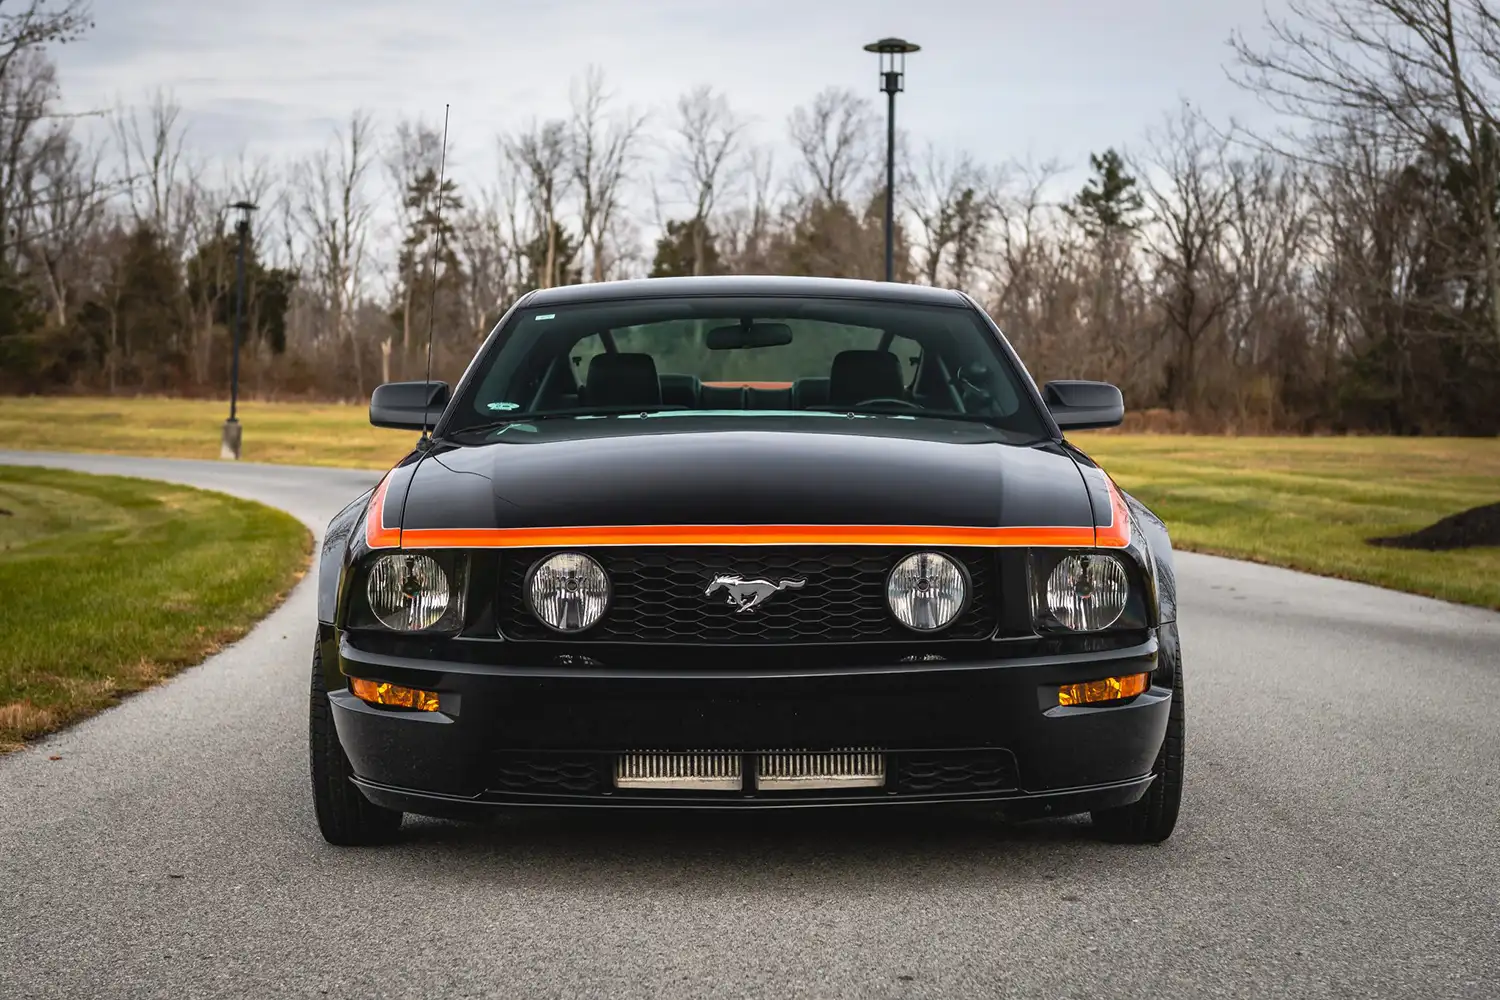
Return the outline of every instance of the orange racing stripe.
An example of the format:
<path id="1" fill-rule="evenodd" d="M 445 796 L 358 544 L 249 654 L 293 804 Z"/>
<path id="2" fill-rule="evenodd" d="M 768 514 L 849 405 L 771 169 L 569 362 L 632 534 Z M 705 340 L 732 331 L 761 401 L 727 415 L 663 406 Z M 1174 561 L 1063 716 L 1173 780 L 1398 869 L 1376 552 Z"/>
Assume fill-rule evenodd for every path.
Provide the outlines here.
<path id="1" fill-rule="evenodd" d="M 384 523 L 384 504 L 390 473 L 387 473 L 375 489 L 366 517 L 366 542 L 370 549 L 401 547 L 401 528 L 387 528 Z"/>
<path id="2" fill-rule="evenodd" d="M 385 481 L 376 488 L 366 520 L 366 540 L 370 548 L 473 548 L 755 545 L 880 545 L 1006 547 L 1126 547 L 1130 541 L 1130 524 L 1124 502 L 1112 482 L 1108 484 L 1111 497 L 1111 523 L 1105 527 L 1077 526 L 1012 526 L 1000 527 L 895 525 L 648 525 L 401 529 L 384 526 Z"/>

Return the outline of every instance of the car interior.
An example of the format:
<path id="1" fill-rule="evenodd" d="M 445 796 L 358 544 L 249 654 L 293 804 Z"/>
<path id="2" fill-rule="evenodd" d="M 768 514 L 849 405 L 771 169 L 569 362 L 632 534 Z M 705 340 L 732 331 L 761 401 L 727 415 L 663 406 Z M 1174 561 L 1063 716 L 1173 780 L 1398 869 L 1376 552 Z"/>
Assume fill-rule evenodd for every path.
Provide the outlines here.
<path id="1" fill-rule="evenodd" d="M 938 365 L 924 364 L 925 358 L 907 359 L 915 370 L 910 376 L 903 372 L 903 357 L 887 349 L 842 350 L 833 358 L 828 375 L 797 378 L 789 382 L 706 381 L 692 374 L 659 372 L 651 354 L 614 351 L 596 354 L 582 364 L 553 366 L 538 387 L 531 409 L 541 411 L 591 407 L 629 407 L 716 410 L 771 410 L 822 409 L 869 404 L 948 412 L 985 407 L 985 401 L 974 397 L 972 388 L 945 376 Z M 574 369 L 582 367 L 582 379 Z"/>

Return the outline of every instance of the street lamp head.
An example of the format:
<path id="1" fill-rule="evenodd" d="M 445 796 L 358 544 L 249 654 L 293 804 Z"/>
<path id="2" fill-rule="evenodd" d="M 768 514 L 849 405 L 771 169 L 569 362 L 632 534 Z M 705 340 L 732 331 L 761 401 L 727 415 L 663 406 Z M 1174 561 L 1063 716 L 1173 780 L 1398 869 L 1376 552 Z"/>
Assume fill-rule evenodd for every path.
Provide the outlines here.
<path id="1" fill-rule="evenodd" d="M 919 51 L 920 46 L 899 38 L 889 37 L 868 44 L 863 47 L 866 52 L 901 54 Z"/>
<path id="2" fill-rule="evenodd" d="M 920 46 L 900 38 L 887 37 L 865 45 L 863 50 L 875 53 L 879 56 L 881 79 L 881 90 L 890 96 L 904 89 L 904 64 L 906 54 L 919 51 Z"/>
<path id="3" fill-rule="evenodd" d="M 233 209 L 248 212 L 257 210 L 258 206 L 251 202 L 242 200 L 231 204 L 229 207 Z"/>

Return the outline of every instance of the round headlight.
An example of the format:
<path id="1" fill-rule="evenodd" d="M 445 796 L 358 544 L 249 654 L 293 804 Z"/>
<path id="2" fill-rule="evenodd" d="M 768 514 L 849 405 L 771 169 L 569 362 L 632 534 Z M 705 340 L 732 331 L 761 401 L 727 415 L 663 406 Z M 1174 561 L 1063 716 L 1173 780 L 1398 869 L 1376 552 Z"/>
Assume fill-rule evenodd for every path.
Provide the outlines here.
<path id="1" fill-rule="evenodd" d="M 958 617 L 966 602 L 968 585 L 964 571 L 955 561 L 939 553 L 921 552 L 904 557 L 892 571 L 887 582 L 887 600 L 893 615 L 906 627 L 919 631 L 935 631 L 949 625 Z"/>
<path id="2" fill-rule="evenodd" d="M 418 631 L 436 624 L 449 608 L 451 597 L 449 581 L 441 566 L 431 556 L 416 554 L 381 555 L 372 565 L 367 582 L 367 598 L 372 612 L 383 625 L 395 631 Z"/>
<path id="3" fill-rule="evenodd" d="M 1114 556 L 1099 554 L 1070 555 L 1062 559 L 1048 577 L 1045 594 L 1048 609 L 1055 619 L 1069 629 L 1080 631 L 1094 631 L 1106 628 L 1113 624 L 1123 612 L 1128 597 L 1128 577 L 1122 564 Z"/>
<path id="4" fill-rule="evenodd" d="M 533 615 L 550 628 L 565 633 L 582 632 L 597 623 L 606 610 L 610 596 L 609 580 L 603 568 L 593 559 L 581 553 L 558 553 L 541 560 L 530 571 L 525 590 L 527 602 Z"/>

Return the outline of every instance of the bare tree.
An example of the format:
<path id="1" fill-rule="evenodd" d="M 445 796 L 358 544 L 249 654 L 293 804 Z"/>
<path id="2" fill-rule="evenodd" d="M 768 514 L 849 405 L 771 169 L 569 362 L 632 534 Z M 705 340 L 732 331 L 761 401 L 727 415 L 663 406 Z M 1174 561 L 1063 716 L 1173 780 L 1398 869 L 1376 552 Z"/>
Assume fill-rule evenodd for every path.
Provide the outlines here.
<path id="1" fill-rule="evenodd" d="M 554 287 L 562 282 L 560 253 L 562 232 L 560 215 L 562 202 L 569 192 L 572 184 L 568 127 L 565 121 L 553 120 L 543 123 L 533 123 L 525 130 L 513 136 L 500 138 L 502 154 L 519 177 L 530 212 L 533 238 L 539 246 L 538 288 Z"/>
<path id="2" fill-rule="evenodd" d="M 722 198 L 738 179 L 740 165 L 738 158 L 747 122 L 730 108 L 726 97 L 705 84 L 679 97 L 673 130 L 672 157 L 668 175 L 692 213 L 689 218 L 694 274 L 701 274 L 710 230 L 710 221 Z"/>
<path id="3" fill-rule="evenodd" d="M 1163 398 L 1175 409 L 1195 401 L 1200 348 L 1206 335 L 1221 319 L 1233 296 L 1222 275 L 1222 240 L 1230 221 L 1231 186 L 1225 174 L 1225 138 L 1210 136 L 1200 118 L 1185 104 L 1152 139 L 1154 153 L 1146 169 L 1146 199 L 1153 221 L 1147 228 L 1147 246 L 1157 265 L 1158 292 L 1168 350 Z"/>
<path id="4" fill-rule="evenodd" d="M 1470 186 L 1473 213 L 1479 224 L 1482 247 L 1476 263 L 1489 300 L 1491 333 L 1500 341 L 1500 223 L 1497 219 L 1497 201 L 1500 197 L 1500 151 L 1495 140 L 1500 102 L 1500 14 L 1485 0 L 1288 0 L 1286 16 L 1266 18 L 1272 42 L 1262 49 L 1236 34 L 1231 40 L 1242 66 L 1241 81 L 1261 94 L 1272 106 L 1333 130 L 1370 127 L 1410 152 L 1424 148 L 1438 133 L 1452 134 L 1476 182 Z"/>
<path id="5" fill-rule="evenodd" d="M 581 83 L 572 83 L 571 154 L 572 180 L 579 193 L 580 223 L 585 249 L 589 251 L 592 280 L 603 281 L 607 270 L 606 240 L 619 210 L 631 170 L 637 163 L 637 146 L 647 117 L 628 108 L 613 116 L 608 109 L 611 97 L 606 91 L 603 74 L 597 67 L 590 67 Z"/>
<path id="6" fill-rule="evenodd" d="M 808 105 L 794 109 L 788 121 L 789 134 L 802 159 L 802 194 L 804 198 L 820 199 L 829 204 L 850 204 L 855 195 L 855 188 L 863 181 L 876 159 L 876 118 L 869 100 L 846 88 L 830 87 L 818 93 Z"/>
<path id="7" fill-rule="evenodd" d="M 53 322 L 60 328 L 68 323 L 75 284 L 88 269 L 89 239 L 104 220 L 106 200 L 110 192 L 104 177 L 102 152 L 96 147 L 86 147 L 73 139 L 66 128 L 61 128 L 42 149 L 36 166 L 41 192 L 31 207 L 35 217 L 25 228 L 29 236 L 23 250 L 44 285 Z"/>
<path id="8" fill-rule="evenodd" d="M 201 189 L 201 167 L 187 158 L 187 128 L 181 121 L 181 104 L 158 89 L 144 113 L 135 109 L 117 108 L 112 122 L 130 212 L 137 224 L 148 226 L 179 256 L 186 252 L 193 218 L 197 211 L 196 199 Z"/>
<path id="9" fill-rule="evenodd" d="M 949 156 L 928 145 L 918 167 L 908 169 L 902 186 L 907 193 L 905 206 L 917 221 L 920 233 L 916 248 L 919 254 L 918 270 L 928 284 L 937 285 L 942 276 L 960 288 L 967 285 L 986 237 L 986 230 L 993 213 L 993 184 L 986 171 L 965 153 Z"/>
<path id="10" fill-rule="evenodd" d="M 329 321 L 327 329 L 335 343 L 347 340 L 358 394 L 365 392 L 359 346 L 354 334 L 353 312 L 363 290 L 372 206 L 365 184 L 373 161 L 371 117 L 365 112 L 354 112 L 346 128 L 335 130 L 335 148 L 321 151 L 302 163 L 297 172 L 296 214 L 299 227 L 308 247 L 312 276 L 320 290 Z"/>

